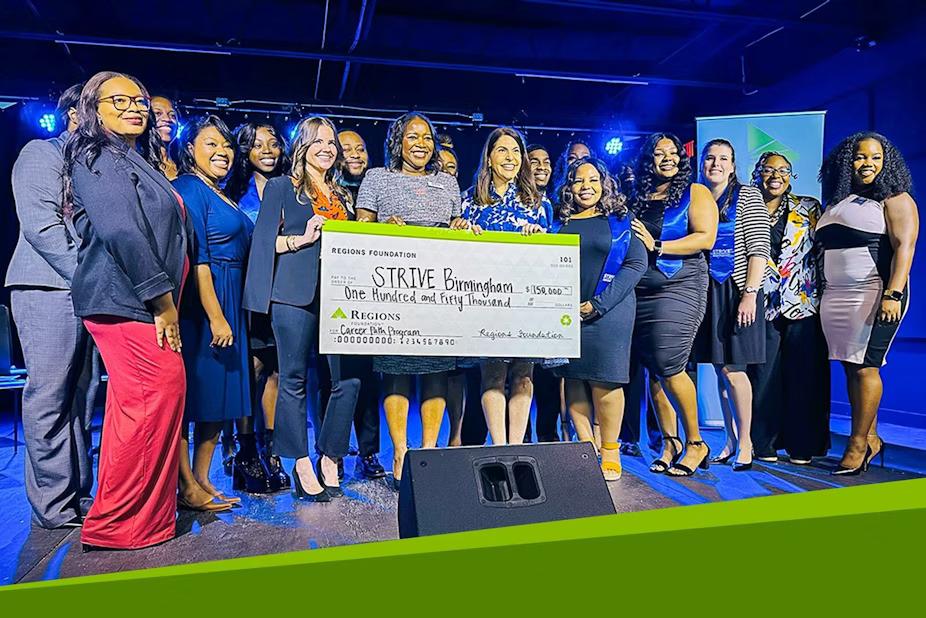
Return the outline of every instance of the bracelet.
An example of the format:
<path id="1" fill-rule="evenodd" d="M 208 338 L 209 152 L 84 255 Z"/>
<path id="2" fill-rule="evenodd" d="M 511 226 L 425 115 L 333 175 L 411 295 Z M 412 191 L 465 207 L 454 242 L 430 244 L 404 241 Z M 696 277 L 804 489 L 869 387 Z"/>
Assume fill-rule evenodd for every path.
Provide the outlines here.
<path id="1" fill-rule="evenodd" d="M 296 252 L 297 250 L 295 243 L 295 236 L 289 235 L 286 239 L 286 246 L 290 252 Z"/>
<path id="2" fill-rule="evenodd" d="M 744 294 L 757 294 L 759 290 L 759 288 L 758 287 L 754 287 L 746 286 L 744 289 Z"/>

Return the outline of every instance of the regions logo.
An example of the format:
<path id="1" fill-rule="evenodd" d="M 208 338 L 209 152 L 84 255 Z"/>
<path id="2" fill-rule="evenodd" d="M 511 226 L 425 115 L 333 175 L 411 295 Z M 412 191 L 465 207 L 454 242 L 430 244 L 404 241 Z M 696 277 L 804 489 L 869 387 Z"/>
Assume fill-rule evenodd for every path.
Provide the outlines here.
<path id="1" fill-rule="evenodd" d="M 338 307 L 331 316 L 331 319 L 347 319 L 347 315 L 346 314 L 343 310 L 342 308 Z"/>
<path id="2" fill-rule="evenodd" d="M 560 322 L 562 326 L 567 327 L 571 325 L 572 323 L 572 318 L 567 314 L 565 314 L 561 316 Z"/>

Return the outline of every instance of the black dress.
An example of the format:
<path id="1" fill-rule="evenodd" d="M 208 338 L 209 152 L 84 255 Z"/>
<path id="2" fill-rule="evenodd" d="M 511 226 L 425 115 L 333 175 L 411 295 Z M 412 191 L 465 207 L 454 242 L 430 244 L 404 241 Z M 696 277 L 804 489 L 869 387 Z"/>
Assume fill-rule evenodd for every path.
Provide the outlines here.
<path id="1" fill-rule="evenodd" d="M 646 268 L 646 251 L 641 241 L 633 236 L 620 269 L 608 286 L 600 295 L 594 296 L 613 241 L 607 217 L 599 216 L 586 219 L 572 219 L 564 225 L 560 233 L 580 235 L 580 302 L 591 301 L 599 315 L 581 323 L 581 357 L 555 369 L 555 374 L 563 378 L 622 384 L 629 382 L 630 350 L 636 302 L 633 290 Z"/>
<path id="2" fill-rule="evenodd" d="M 647 269 L 636 288 L 637 303 L 634 336 L 634 345 L 644 366 L 655 376 L 670 377 L 684 371 L 690 356 L 696 334 L 705 314 L 708 284 L 708 270 L 706 260 L 701 252 L 686 256 L 670 256 L 682 260 L 682 268 L 670 279 L 657 268 L 655 252 L 651 252 Z M 662 201 L 648 201 L 639 218 L 653 237 L 661 238 L 664 209 Z"/>

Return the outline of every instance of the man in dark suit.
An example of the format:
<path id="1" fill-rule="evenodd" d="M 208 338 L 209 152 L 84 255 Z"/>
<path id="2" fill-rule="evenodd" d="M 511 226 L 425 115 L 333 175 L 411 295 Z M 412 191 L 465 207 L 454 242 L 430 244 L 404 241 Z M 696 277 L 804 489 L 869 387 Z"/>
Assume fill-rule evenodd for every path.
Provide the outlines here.
<path id="1" fill-rule="evenodd" d="M 74 527 L 80 525 L 92 502 L 90 491 L 93 483 L 90 434 L 90 423 L 100 372 L 94 369 L 96 354 L 91 340 L 80 319 L 75 317 L 70 289 L 77 262 L 77 247 L 61 213 L 63 149 L 69 131 L 76 129 L 76 107 L 82 83 L 65 90 L 58 102 L 58 114 L 67 124 L 68 131 L 53 139 L 31 141 L 23 149 L 13 167 L 12 184 L 20 230 L 18 242 L 8 268 L 5 285 L 11 289 L 11 308 L 22 348 L 27 372 L 22 409 L 26 451 L 25 484 L 35 523 L 45 528 Z"/>

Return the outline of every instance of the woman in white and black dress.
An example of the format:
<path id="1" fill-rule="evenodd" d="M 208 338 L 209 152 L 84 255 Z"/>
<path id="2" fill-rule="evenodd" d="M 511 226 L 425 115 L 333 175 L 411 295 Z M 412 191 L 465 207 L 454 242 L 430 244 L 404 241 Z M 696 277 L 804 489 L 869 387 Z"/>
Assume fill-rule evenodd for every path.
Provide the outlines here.
<path id="1" fill-rule="evenodd" d="M 908 309 L 909 295 L 909 277 L 918 231 L 918 209 L 909 192 L 912 187 L 911 175 L 901 154 L 883 135 L 870 133 L 856 133 L 842 141 L 826 158 L 820 172 L 825 210 L 816 227 L 817 238 L 824 251 L 824 290 L 821 302 L 821 318 L 831 360 L 840 361 L 845 370 L 852 415 L 851 435 L 836 474 L 856 475 L 865 470 L 872 459 L 880 453 L 883 461 L 884 443 L 876 434 L 876 417 L 882 394 L 880 367 L 886 363 L 886 354 Z"/>

